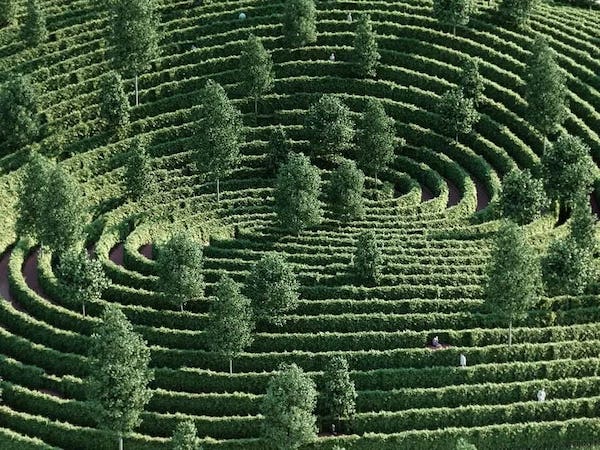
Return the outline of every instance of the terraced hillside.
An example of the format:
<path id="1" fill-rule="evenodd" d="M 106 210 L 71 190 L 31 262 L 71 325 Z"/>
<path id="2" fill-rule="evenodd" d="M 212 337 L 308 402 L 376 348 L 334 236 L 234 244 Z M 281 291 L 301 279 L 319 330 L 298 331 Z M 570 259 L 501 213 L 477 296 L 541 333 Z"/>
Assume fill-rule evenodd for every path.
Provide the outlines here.
<path id="1" fill-rule="evenodd" d="M 505 323 L 484 308 L 482 282 L 497 221 L 491 220 L 489 204 L 498 198 L 501 177 L 514 167 L 537 167 L 543 143 L 526 119 L 523 72 L 535 33 L 546 36 L 567 76 L 570 113 L 563 128 L 589 145 L 595 160 L 600 160 L 600 11 L 542 3 L 525 31 L 512 31 L 497 18 L 495 2 L 479 2 L 477 14 L 453 35 L 432 17 L 430 0 L 318 1 L 318 43 L 290 50 L 282 39 L 282 1 L 261 0 L 165 2 L 161 9 L 161 55 L 140 78 L 140 106 L 132 108 L 131 135 L 147 135 L 160 188 L 148 204 L 126 203 L 122 183 L 124 156 L 131 137 L 119 139 L 104 131 L 98 118 L 99 79 L 107 70 L 107 18 L 102 2 L 44 0 L 49 32 L 48 42 L 29 50 L 21 43 L 17 26 L 0 30 L 0 71 L 28 73 L 43 88 L 42 105 L 47 120 L 66 137 L 61 143 L 52 132 L 40 144 L 41 152 L 53 156 L 81 181 L 92 209 L 87 246 L 98 255 L 113 284 L 101 300 L 88 305 L 88 316 L 80 315 L 80 306 L 62 298 L 49 253 L 38 253 L 37 243 L 15 235 L 15 209 L 25 152 L 7 153 L 0 160 L 0 250 L 0 347 L 1 359 L 0 448 L 113 449 L 114 436 L 98 429 L 85 401 L 89 337 L 107 302 L 117 303 L 151 347 L 154 394 L 139 428 L 124 442 L 127 449 L 165 449 L 176 424 L 183 416 L 193 418 L 205 448 L 262 449 L 259 408 L 270 376 L 281 362 L 295 362 L 320 382 L 323 366 L 335 353 L 347 355 L 359 396 L 351 435 L 334 437 L 324 434 L 306 448 L 331 449 L 335 444 L 351 449 L 447 449 L 462 435 L 479 448 L 559 448 L 600 442 L 600 293 L 547 299 L 514 329 L 514 345 L 507 347 Z M 321 225 L 293 236 L 278 228 L 273 207 L 274 178 L 265 168 L 265 147 L 274 126 L 282 124 L 299 152 L 308 146 L 302 125 L 307 108 L 323 93 L 338 93 L 355 114 L 362 111 L 366 96 L 380 98 L 406 144 L 398 149 L 394 163 L 380 178 L 395 185 L 395 198 L 374 201 L 374 179 L 367 178 L 366 219 L 343 224 L 328 216 Z M 180 226 L 206 241 L 204 271 L 209 290 L 222 270 L 240 282 L 265 252 L 277 250 L 290 261 L 301 282 L 301 302 L 284 327 L 261 326 L 250 349 L 234 360 L 235 374 L 228 374 L 228 362 L 206 350 L 207 302 L 196 303 L 181 313 L 157 293 L 157 266 L 153 250 Z M 191 140 L 199 91 L 209 77 L 220 83 L 243 113 L 248 130 L 241 165 L 221 185 L 221 200 L 217 205 L 214 184 L 192 170 Z M 476 131 L 455 144 L 440 131 L 436 111 L 437 98 L 457 82 L 463 56 L 479 57 L 485 90 Z M 275 61 L 275 88 L 260 103 L 256 122 L 253 101 L 244 95 L 238 70 L 240 50 L 250 31 L 261 38 Z M 347 14 L 371 14 L 382 57 L 376 80 L 355 79 L 349 60 L 355 25 L 347 20 Z M 386 268 L 379 287 L 361 287 L 347 274 L 358 232 L 372 229 L 383 244 Z M 541 246 L 566 227 L 554 228 L 554 217 L 546 216 L 525 228 Z M 449 348 L 434 352 L 426 346 L 436 334 Z M 545 402 L 536 402 L 536 392 L 543 387 L 549 395 Z M 469 361 L 465 370 L 458 366 L 460 353 Z"/>

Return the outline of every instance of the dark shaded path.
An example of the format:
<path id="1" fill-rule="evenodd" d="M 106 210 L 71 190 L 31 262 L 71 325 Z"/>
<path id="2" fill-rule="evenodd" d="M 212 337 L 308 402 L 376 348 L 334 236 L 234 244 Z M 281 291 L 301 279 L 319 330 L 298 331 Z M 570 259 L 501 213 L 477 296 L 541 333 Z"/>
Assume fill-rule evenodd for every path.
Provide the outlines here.
<path id="1" fill-rule="evenodd" d="M 148 259 L 152 260 L 153 258 L 153 245 L 151 244 L 145 244 L 138 249 L 138 252 L 144 256 Z"/>
<path id="2" fill-rule="evenodd" d="M 120 266 L 123 266 L 124 256 L 124 251 L 123 242 L 122 244 L 121 242 L 117 244 L 110 250 L 109 255 L 109 259 L 114 263 Z"/>
<path id="3" fill-rule="evenodd" d="M 449 207 L 454 206 L 458 204 L 461 198 L 460 192 L 456 185 L 448 179 L 446 178 L 444 179 L 448 186 L 449 191 L 447 207 Z"/>
<path id="4" fill-rule="evenodd" d="M 599 218 L 600 218 L 600 206 L 593 192 L 590 196 L 590 203 L 592 210 L 593 213 Z"/>
<path id="5" fill-rule="evenodd" d="M 421 185 L 422 196 L 421 197 L 421 202 L 429 201 L 430 200 L 434 198 L 434 197 L 430 189 L 424 185 Z"/>
<path id="6" fill-rule="evenodd" d="M 23 268 L 23 273 L 27 286 L 39 295 L 45 299 L 50 300 L 41 287 L 39 283 L 38 272 L 38 262 L 39 248 L 37 248 L 28 255 L 24 263 Z"/>
<path id="7" fill-rule="evenodd" d="M 490 201 L 488 192 L 480 181 L 476 180 L 475 179 L 475 183 L 477 192 L 477 206 L 476 211 L 480 211 L 488 206 Z"/>
<path id="8" fill-rule="evenodd" d="M 0 294 L 4 299 L 8 300 L 15 309 L 22 312 L 25 312 L 25 308 L 18 302 L 14 298 L 11 293 L 10 288 L 8 273 L 8 266 L 10 258 L 12 251 L 12 245 L 3 253 L 0 262 Z"/>

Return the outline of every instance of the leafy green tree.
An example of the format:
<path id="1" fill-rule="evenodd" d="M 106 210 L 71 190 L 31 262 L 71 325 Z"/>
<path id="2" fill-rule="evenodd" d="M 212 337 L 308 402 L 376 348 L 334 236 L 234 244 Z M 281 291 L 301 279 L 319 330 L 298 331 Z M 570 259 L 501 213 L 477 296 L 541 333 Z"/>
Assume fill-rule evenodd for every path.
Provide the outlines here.
<path id="1" fill-rule="evenodd" d="M 134 332 L 131 324 L 116 305 L 111 304 L 106 307 L 100 323 L 91 337 L 89 377 L 87 381 L 88 393 L 94 415 L 100 428 L 114 432 L 119 437 L 119 450 L 123 449 L 123 436 L 129 433 L 141 423 L 141 414 L 151 398 L 152 392 L 147 385 L 154 379 L 154 372 L 149 368 L 150 358 L 150 351 L 145 340 L 138 333 Z"/>
<path id="2" fill-rule="evenodd" d="M 171 450 L 201 450 L 200 439 L 197 435 L 197 430 L 193 420 L 189 419 L 185 420 L 181 420 L 177 425 L 174 431 L 174 433 L 171 439 Z"/>
<path id="3" fill-rule="evenodd" d="M 469 442 L 463 438 L 459 438 L 457 441 L 456 445 L 455 450 L 477 450 L 477 447 Z"/>
<path id="4" fill-rule="evenodd" d="M 581 247 L 571 235 L 564 238 L 556 240 L 550 244 L 547 252 L 542 259 L 542 270 L 544 283 L 547 294 L 552 296 L 559 295 L 579 295 L 583 294 L 590 283 L 598 275 L 594 265 L 593 254 L 586 248 Z"/>
<path id="5" fill-rule="evenodd" d="M 130 119 L 130 107 L 128 98 L 125 93 L 121 76 L 116 71 L 111 71 L 102 78 L 101 88 L 100 109 L 100 113 L 101 117 L 110 128 L 122 131 L 128 127 Z"/>
<path id="6" fill-rule="evenodd" d="M 142 136 L 138 135 L 133 139 L 127 160 L 124 176 L 124 180 L 128 196 L 131 200 L 136 201 L 151 196 L 155 191 L 154 176 L 152 172 L 151 161 L 147 151 L 147 140 Z"/>
<path id="7" fill-rule="evenodd" d="M 243 81 L 243 86 L 245 93 L 254 98 L 254 111 L 256 117 L 257 109 L 258 99 L 273 88 L 274 82 L 274 77 L 273 62 L 270 54 L 267 52 L 259 38 L 254 35 L 250 35 L 243 49 L 240 60 L 240 70 Z"/>
<path id="8" fill-rule="evenodd" d="M 269 382 L 266 395 L 263 401 L 261 411 L 264 417 L 262 439 L 275 446 L 278 450 L 295 450 L 304 444 L 314 441 L 317 436 L 316 418 L 313 412 L 316 405 L 317 393 L 314 381 L 295 364 L 287 365 L 282 363 L 277 374 L 273 376 Z"/>
<path id="9" fill-rule="evenodd" d="M 373 231 L 367 231 L 361 233 L 358 237 L 356 248 L 353 260 L 354 272 L 357 278 L 361 283 L 372 284 L 377 284 L 380 282 L 382 275 L 383 257 L 382 252 L 375 235 Z"/>
<path id="10" fill-rule="evenodd" d="M 299 47 L 307 44 L 316 42 L 317 37 L 316 20 L 316 8 L 314 0 L 286 0 L 283 25 L 286 40 L 292 47 Z"/>
<path id="11" fill-rule="evenodd" d="M 502 191 L 500 196 L 499 205 L 503 217 L 522 225 L 532 222 L 540 217 L 542 209 L 547 206 L 547 200 L 542 180 L 533 177 L 528 169 L 522 171 L 514 167 L 509 173 L 505 175 L 502 181 Z"/>
<path id="12" fill-rule="evenodd" d="M 193 240 L 186 234 L 180 232 L 171 237 L 167 243 L 160 249 L 157 262 L 160 269 L 159 286 L 164 295 L 170 302 L 179 307 L 183 313 L 185 303 L 199 300 L 203 298 L 205 285 L 202 273 L 203 259 L 203 253 L 201 245 Z"/>
<path id="13" fill-rule="evenodd" d="M 375 33 L 372 26 L 370 15 L 362 14 L 358 21 L 354 41 L 354 46 L 352 59 L 356 67 L 357 75 L 364 77 L 375 77 L 377 66 L 381 57 L 378 50 L 378 46 Z"/>
<path id="14" fill-rule="evenodd" d="M 357 395 L 354 382 L 350 378 L 348 360 L 342 356 L 333 356 L 329 361 L 324 371 L 323 381 L 324 385 L 324 404 L 329 415 L 336 420 L 338 420 L 338 428 L 340 430 L 339 421 L 351 419 L 356 414 L 356 401 Z"/>
<path id="15" fill-rule="evenodd" d="M 17 208 L 17 216 L 16 227 L 17 235 L 22 236 L 30 236 L 38 240 L 42 234 L 41 230 L 44 219 L 42 212 L 45 199 L 44 191 L 48 179 L 48 175 L 51 171 L 54 163 L 49 160 L 37 152 L 32 152 L 30 159 L 25 166 L 18 197 Z"/>
<path id="16" fill-rule="evenodd" d="M 495 239 L 491 253 L 491 258 L 487 268 L 487 278 L 484 290 L 486 303 L 496 313 L 502 316 L 508 321 L 509 329 L 509 346 L 512 342 L 512 325 L 514 321 L 525 316 L 528 310 L 537 300 L 541 284 L 539 263 L 521 228 L 513 222 L 506 221 L 502 224 Z"/>
<path id="17" fill-rule="evenodd" d="M 26 15 L 22 24 L 21 33 L 22 39 L 30 46 L 36 46 L 46 41 L 48 37 L 48 32 L 46 26 L 46 15 L 41 5 L 39 0 L 27 0 L 27 4 Z"/>
<path id="18" fill-rule="evenodd" d="M 58 278 L 65 289 L 69 300 L 82 304 L 82 314 L 86 317 L 86 302 L 95 302 L 101 299 L 102 294 L 110 285 L 110 281 L 104 272 L 102 264 L 99 260 L 90 258 L 86 252 L 78 249 L 70 249 L 61 256 L 57 269 Z"/>
<path id="19" fill-rule="evenodd" d="M 274 194 L 275 200 L 275 208 L 281 227 L 291 231 L 297 233 L 308 227 L 319 224 L 322 219 L 322 212 L 319 197 L 321 190 L 321 179 L 318 169 L 310 164 L 310 160 L 305 155 L 292 153 L 278 171 L 276 186 Z"/>
<path id="20" fill-rule="evenodd" d="M 15 25 L 17 20 L 18 2 L 17 0 L 0 0 L 0 26 L 8 26 Z"/>
<path id="21" fill-rule="evenodd" d="M 310 108 L 305 120 L 305 127 L 310 141 L 312 157 L 340 154 L 351 148 L 355 133 L 354 126 L 349 109 L 341 100 L 338 96 L 331 94 L 325 94 L 315 103 Z"/>
<path id="22" fill-rule="evenodd" d="M 292 268 L 282 255 L 275 253 L 268 253 L 256 263 L 247 279 L 246 285 L 247 295 L 251 299 L 255 317 L 270 323 L 281 326 L 285 324 L 284 314 L 294 310 L 297 306 L 299 298 L 299 284 Z"/>
<path id="23" fill-rule="evenodd" d="M 547 147 L 541 159 L 545 188 L 550 199 L 559 203 L 562 208 L 570 209 L 580 196 L 587 196 L 591 192 L 594 181 L 597 175 L 597 169 L 590 155 L 590 148 L 580 138 L 563 133 L 556 142 Z"/>
<path id="24" fill-rule="evenodd" d="M 216 287 L 216 295 L 211 304 L 207 330 L 207 338 L 210 350 L 225 356 L 229 359 L 229 365 L 230 375 L 232 372 L 232 359 L 238 355 L 253 342 L 252 332 L 254 325 L 250 300 L 241 294 L 239 285 L 228 276 L 223 275 Z"/>
<path id="25" fill-rule="evenodd" d="M 568 114 L 567 89 L 565 83 L 566 77 L 555 60 L 554 52 L 543 37 L 537 37 L 533 46 L 532 54 L 528 62 L 526 72 L 526 87 L 525 98 L 528 104 L 528 117 L 530 122 L 539 132 L 543 136 L 545 149 L 547 136 L 558 131 Z"/>
<path id="26" fill-rule="evenodd" d="M 219 179 L 229 175 L 235 165 L 240 161 L 240 148 L 244 138 L 244 129 L 240 111 L 232 105 L 221 85 L 212 80 L 208 80 L 200 95 L 202 102 L 201 115 L 196 135 L 196 163 L 199 168 L 215 177 L 217 182 L 217 200 L 220 201 Z"/>
<path id="27" fill-rule="evenodd" d="M 139 73 L 147 69 L 150 61 L 159 55 L 159 25 L 160 19 L 158 10 L 159 0 L 111 0 L 108 4 L 109 8 L 111 32 L 109 38 L 113 53 L 113 61 L 116 67 L 122 71 L 132 72 L 135 77 L 135 105 L 139 106 L 139 98 L 138 77 Z"/>
<path id="28" fill-rule="evenodd" d="M 268 153 L 266 162 L 267 168 L 270 172 L 276 174 L 280 166 L 287 161 L 288 156 L 291 152 L 291 144 L 288 138 L 287 134 L 282 126 L 276 126 L 271 133 L 271 134 L 268 146 Z"/>
<path id="29" fill-rule="evenodd" d="M 499 6 L 499 12 L 507 22 L 517 27 L 521 28 L 525 26 L 529 20 L 530 16 L 537 7 L 540 1 L 536 0 L 502 0 Z"/>
<path id="30" fill-rule="evenodd" d="M 445 93 L 440 99 L 438 106 L 438 112 L 441 117 L 441 123 L 443 131 L 454 137 L 458 143 L 459 134 L 469 134 L 479 119 L 479 115 L 475 108 L 473 99 L 465 97 L 461 88 L 453 88 Z"/>
<path id="31" fill-rule="evenodd" d="M 363 195 L 364 185 L 364 175 L 360 169 L 358 169 L 355 162 L 350 160 L 344 159 L 332 173 L 328 185 L 328 197 L 331 208 L 335 216 L 346 222 L 364 217 L 365 212 Z"/>
<path id="32" fill-rule="evenodd" d="M 479 62 L 478 58 L 466 58 L 462 64 L 460 81 L 459 86 L 463 91 L 464 97 L 471 99 L 476 107 L 481 101 L 484 89 L 482 76 L 479 72 Z"/>
<path id="33" fill-rule="evenodd" d="M 434 0 L 433 5 L 433 14 L 436 19 L 453 27 L 453 34 L 456 34 L 456 26 L 469 24 L 470 16 L 476 11 L 476 4 L 474 0 Z"/>
<path id="34" fill-rule="evenodd" d="M 82 240 L 87 213 L 84 199 L 81 194 L 82 190 L 80 185 L 69 173 L 64 171 L 60 166 L 56 165 L 49 171 L 47 181 L 43 192 L 40 213 L 42 221 L 38 236 L 42 244 L 46 245 L 54 252 L 60 255 Z"/>
<path id="35" fill-rule="evenodd" d="M 39 136 L 41 127 L 40 112 L 38 97 L 39 93 L 37 87 L 31 82 L 29 77 L 18 74 L 13 74 L 9 76 L 8 81 L 2 85 L 0 92 L 0 141 L 5 142 L 9 149 L 13 151 L 32 142 Z"/>
<path id="36" fill-rule="evenodd" d="M 596 216 L 591 210 L 588 198 L 586 197 L 581 197 L 576 200 L 569 228 L 570 230 L 570 234 L 576 244 L 580 247 L 588 250 L 592 255 L 598 251 L 598 244 L 595 230 L 597 222 Z"/>
<path id="37" fill-rule="evenodd" d="M 396 140 L 395 123 L 394 119 L 388 116 L 380 100 L 373 98 L 368 98 L 365 109 L 361 117 L 359 124 L 357 158 L 360 167 L 365 171 L 374 175 L 376 187 L 377 185 L 378 173 L 386 169 L 394 157 L 394 152 L 396 145 Z"/>

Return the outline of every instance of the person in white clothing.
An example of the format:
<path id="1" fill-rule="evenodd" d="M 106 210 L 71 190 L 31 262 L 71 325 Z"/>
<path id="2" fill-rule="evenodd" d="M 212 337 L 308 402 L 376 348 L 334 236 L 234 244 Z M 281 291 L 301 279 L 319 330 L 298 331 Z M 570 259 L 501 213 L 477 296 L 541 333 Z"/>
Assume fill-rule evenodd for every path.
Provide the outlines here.
<path id="1" fill-rule="evenodd" d="M 466 368 L 466 362 L 467 364 L 466 358 L 464 354 L 460 354 L 459 359 L 459 363 L 461 367 L 462 368 Z"/>
<path id="2" fill-rule="evenodd" d="M 336 54 L 332 53 L 331 54 L 329 57 L 329 61 L 334 62 L 335 62 L 335 55 Z"/>

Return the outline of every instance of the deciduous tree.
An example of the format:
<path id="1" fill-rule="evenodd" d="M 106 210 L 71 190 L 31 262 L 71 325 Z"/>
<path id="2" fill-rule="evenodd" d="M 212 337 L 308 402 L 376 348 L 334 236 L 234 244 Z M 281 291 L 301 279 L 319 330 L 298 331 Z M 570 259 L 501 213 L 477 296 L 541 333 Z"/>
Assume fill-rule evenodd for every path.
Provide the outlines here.
<path id="1" fill-rule="evenodd" d="M 105 122 L 109 128 L 117 130 L 121 132 L 127 128 L 129 124 L 129 118 L 130 108 L 129 101 L 123 87 L 123 82 L 121 77 L 116 71 L 111 71 L 102 78 L 100 105 L 100 113 L 101 117 Z"/>
<path id="2" fill-rule="evenodd" d="M 124 180 L 128 196 L 131 200 L 136 201 L 151 196 L 155 191 L 154 176 L 152 171 L 150 158 L 147 152 L 147 140 L 142 136 L 138 134 L 132 141 L 126 164 L 124 176 Z"/>
<path id="3" fill-rule="evenodd" d="M 255 117 L 257 114 L 257 107 L 258 101 L 262 96 L 273 88 L 274 82 L 274 77 L 273 62 L 270 54 L 267 52 L 259 38 L 254 35 L 250 35 L 243 48 L 240 60 L 240 69 L 245 93 L 254 99 L 254 109 Z"/>
<path id="4" fill-rule="evenodd" d="M 440 99 L 438 106 L 438 112 L 441 117 L 441 123 L 443 131 L 454 137 L 458 143 L 459 134 L 467 134 L 471 132 L 473 127 L 479 119 L 479 115 L 475 108 L 473 99 L 465 97 L 461 88 L 453 88 L 445 93 Z"/>
<path id="5" fill-rule="evenodd" d="M 348 360 L 342 356 L 333 356 L 329 361 L 324 371 L 323 379 L 324 387 L 324 403 L 328 413 L 333 419 L 338 421 L 338 428 L 340 430 L 339 421 L 351 419 L 355 415 L 356 409 L 356 401 L 357 395 L 354 382 L 350 378 Z"/>
<path id="6" fill-rule="evenodd" d="M 467 25 L 471 15 L 475 12 L 476 4 L 473 0 L 434 0 L 433 7 L 433 14 L 436 19 L 453 27 L 453 34 L 456 34 L 456 25 Z"/>
<path id="7" fill-rule="evenodd" d="M 239 285 L 228 276 L 223 275 L 216 287 L 216 295 L 212 300 L 209 313 L 208 326 L 206 332 L 210 350 L 228 358 L 230 374 L 232 373 L 232 359 L 252 343 L 253 339 L 252 334 L 254 327 L 250 300 L 241 294 Z"/>
<path id="8" fill-rule="evenodd" d="M 321 179 L 318 169 L 310 164 L 310 160 L 305 155 L 291 153 L 288 158 L 287 162 L 281 166 L 278 172 L 275 193 L 275 207 L 281 228 L 297 233 L 308 227 L 319 224 L 322 219 L 322 212 L 319 197 L 321 190 Z"/>
<path id="9" fill-rule="evenodd" d="M 29 77 L 18 74 L 13 74 L 9 76 L 8 81 L 2 85 L 0 92 L 0 140 L 5 143 L 10 151 L 13 151 L 32 142 L 39 136 L 40 132 L 41 123 L 39 111 L 38 90 L 36 86 L 31 82 Z"/>
<path id="10" fill-rule="evenodd" d="M 271 134 L 268 146 L 268 151 L 266 163 L 267 168 L 270 172 L 276 174 L 280 166 L 287 161 L 288 156 L 291 151 L 291 144 L 288 138 L 287 134 L 282 126 L 279 126 L 274 128 Z"/>
<path id="11" fill-rule="evenodd" d="M 590 251 L 592 255 L 598 251 L 598 244 L 595 230 L 597 223 L 596 215 L 591 210 L 588 197 L 584 197 L 582 196 L 576 200 L 569 228 L 570 230 L 570 234 L 577 245 Z"/>
<path id="12" fill-rule="evenodd" d="M 520 225 L 528 224 L 541 216 L 542 209 L 547 206 L 547 199 L 542 180 L 533 177 L 528 169 L 520 170 L 515 168 L 505 175 L 502 181 L 502 191 L 500 196 L 499 205 L 503 217 L 513 221 Z"/>
<path id="13" fill-rule="evenodd" d="M 354 43 L 353 55 L 352 59 L 355 65 L 356 71 L 359 76 L 366 77 L 375 77 L 377 66 L 381 57 L 378 50 L 378 46 L 375 33 L 372 26 L 370 15 L 366 14 L 362 14 L 359 18 L 355 34 Z"/>
<path id="14" fill-rule="evenodd" d="M 333 214 L 342 221 L 346 222 L 364 217 L 365 212 L 363 195 L 364 185 L 364 175 L 360 169 L 358 169 L 355 162 L 350 160 L 344 159 L 332 173 L 327 188 L 328 198 Z"/>
<path id="15" fill-rule="evenodd" d="M 462 88 L 464 97 L 471 99 L 476 107 L 481 101 L 484 89 L 483 79 L 479 72 L 479 62 L 478 58 L 466 58 L 462 65 L 459 87 Z"/>
<path id="16" fill-rule="evenodd" d="M 506 21 L 515 26 L 521 28 L 525 26 L 529 20 L 530 16 L 537 7 L 540 1 L 536 0 L 502 0 L 499 6 L 499 11 Z"/>
<path id="17" fill-rule="evenodd" d="M 41 5 L 39 0 L 27 0 L 27 4 L 26 15 L 22 24 L 21 33 L 22 39 L 30 46 L 36 46 L 46 41 L 48 37 L 48 32 L 46 26 L 46 15 Z"/>
<path id="18" fill-rule="evenodd" d="M 42 235 L 42 225 L 44 221 L 43 210 L 45 199 L 44 193 L 46 184 L 53 167 L 53 163 L 38 152 L 31 152 L 29 161 L 25 166 L 18 197 L 17 208 L 17 216 L 16 227 L 17 235 L 22 236 L 31 236 L 38 241 Z"/>
<path id="19" fill-rule="evenodd" d="M 0 26 L 8 26 L 15 25 L 17 20 L 18 2 L 17 0 L 0 0 Z"/>
<path id="20" fill-rule="evenodd" d="M 361 283 L 370 284 L 379 284 L 382 275 L 383 257 L 382 252 L 375 235 L 372 231 L 367 231 L 362 233 L 358 237 L 353 261 L 354 271 L 357 278 Z"/>
<path id="21" fill-rule="evenodd" d="M 459 438 L 457 441 L 456 445 L 455 450 L 477 450 L 477 447 L 469 442 L 463 438 Z"/>
<path id="22" fill-rule="evenodd" d="M 145 340 L 138 333 L 134 332 L 131 324 L 117 306 L 111 304 L 105 308 L 101 321 L 91 338 L 89 376 L 87 381 L 88 393 L 93 411 L 99 427 L 113 432 L 119 437 L 119 450 L 123 449 L 123 437 L 130 432 L 141 423 L 141 414 L 151 398 L 152 392 L 147 385 L 154 379 L 154 372 L 149 368 L 150 358 L 150 351 Z"/>
<path id="23" fill-rule="evenodd" d="M 355 133 L 354 126 L 349 109 L 341 100 L 338 96 L 331 94 L 325 94 L 315 103 L 310 107 L 305 120 L 305 128 L 310 141 L 312 156 L 339 155 L 351 148 Z"/>
<path id="24" fill-rule="evenodd" d="M 317 37 L 316 18 L 316 6 L 314 0 L 287 0 L 286 3 L 283 24 L 283 28 L 286 40 L 292 47 L 298 47 L 315 42 Z"/>
<path id="25" fill-rule="evenodd" d="M 288 365 L 282 364 L 279 368 L 278 373 L 271 378 L 263 401 L 261 410 L 264 417 L 263 428 L 263 438 L 265 442 L 275 446 L 279 450 L 296 450 L 302 445 L 315 440 L 317 436 L 316 418 L 313 412 L 316 405 L 317 393 L 314 381 L 295 364 Z"/>
<path id="26" fill-rule="evenodd" d="M 201 113 L 196 134 L 196 163 L 200 169 L 216 178 L 217 186 L 217 200 L 220 201 L 219 179 L 228 176 L 240 159 L 240 147 L 244 138 L 244 130 L 240 111 L 232 105 L 221 85 L 212 80 L 208 80 L 200 95 L 202 100 Z"/>
<path id="27" fill-rule="evenodd" d="M 169 239 L 165 245 L 160 248 L 157 263 L 160 268 L 159 286 L 166 299 L 175 305 L 179 306 L 182 312 L 185 304 L 191 301 L 198 301 L 204 297 L 204 281 L 202 273 L 203 259 L 203 253 L 201 244 L 194 241 L 186 234 L 179 232 Z"/>
<path id="28" fill-rule="evenodd" d="M 297 306 L 299 298 L 299 284 L 292 268 L 282 255 L 275 253 L 268 253 L 259 260 L 253 268 L 246 282 L 247 293 L 252 302 L 255 318 L 280 326 L 285 324 L 284 314 L 293 311 Z"/>
<path id="29" fill-rule="evenodd" d="M 582 295 L 591 281 L 597 277 L 597 271 L 594 264 L 593 254 L 586 247 L 581 247 L 577 241 L 571 236 L 567 236 L 556 240 L 551 243 L 546 254 L 542 257 L 542 270 L 544 283 L 547 294 L 551 296 L 562 295 Z"/>
<path id="30" fill-rule="evenodd" d="M 188 419 L 186 420 L 181 420 L 177 425 L 172 436 L 170 450 L 201 450 L 200 439 L 197 435 L 197 429 L 192 419 Z"/>
<path id="31" fill-rule="evenodd" d="M 537 301 L 541 283 L 539 263 L 521 228 L 513 222 L 506 221 L 502 224 L 497 234 L 492 248 L 490 261 L 487 268 L 487 278 L 484 290 L 485 300 L 489 308 L 506 319 L 509 326 L 509 346 L 512 342 L 512 326 L 513 322 L 525 316 L 529 308 Z"/>

